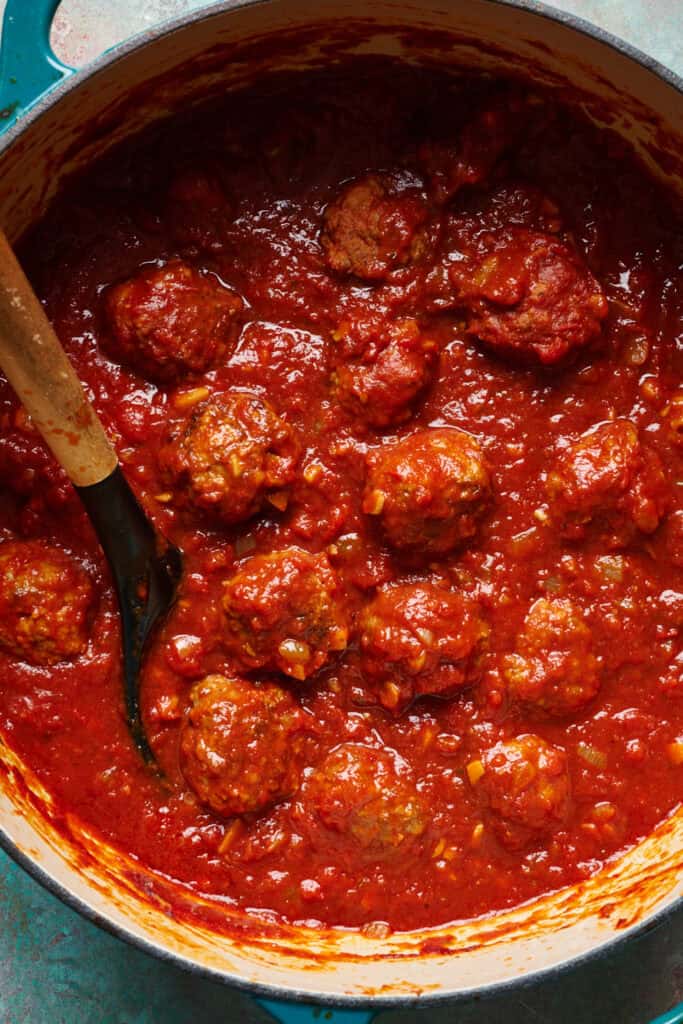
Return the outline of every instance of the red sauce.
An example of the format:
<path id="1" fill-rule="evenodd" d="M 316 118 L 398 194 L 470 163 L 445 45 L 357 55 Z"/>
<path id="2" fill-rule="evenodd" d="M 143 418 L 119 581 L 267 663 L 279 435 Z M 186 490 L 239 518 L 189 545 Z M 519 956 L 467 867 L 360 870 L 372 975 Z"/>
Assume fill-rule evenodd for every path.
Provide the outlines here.
<path id="1" fill-rule="evenodd" d="M 265 909 L 285 920 L 360 926 L 377 920 L 403 930 L 496 911 L 583 879 L 652 830 L 683 796 L 683 586 L 681 230 L 675 211 L 617 140 L 517 88 L 362 62 L 303 81 L 288 78 L 157 129 L 108 157 L 62 197 L 22 246 L 22 259 L 150 517 L 186 554 L 180 599 L 150 652 L 143 685 L 145 719 L 164 781 L 141 765 L 123 721 L 116 607 L 106 567 L 83 511 L 5 383 L 0 383 L 0 539 L 57 546 L 88 572 L 99 597 L 92 609 L 83 578 L 35 569 L 35 607 L 50 587 L 42 617 L 27 623 L 8 572 L 0 588 L 0 725 L 60 805 L 148 866 L 230 906 Z M 212 476 L 224 453 L 238 451 L 238 463 Z M 218 438 L 213 401 L 229 410 Z"/>

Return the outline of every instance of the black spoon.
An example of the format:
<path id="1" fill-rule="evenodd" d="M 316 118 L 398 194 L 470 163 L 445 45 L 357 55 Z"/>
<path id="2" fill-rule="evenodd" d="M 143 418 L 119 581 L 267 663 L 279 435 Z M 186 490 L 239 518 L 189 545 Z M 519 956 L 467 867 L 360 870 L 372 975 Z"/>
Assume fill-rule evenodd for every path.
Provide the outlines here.
<path id="1" fill-rule="evenodd" d="M 120 608 L 123 657 L 124 698 L 129 731 L 145 762 L 155 763 L 144 729 L 140 708 L 140 674 L 149 638 L 173 603 L 182 567 L 181 553 L 155 530 L 135 497 L 122 472 L 114 450 L 63 349 L 4 234 L 0 231 L 0 366 L 32 420 L 73 483 L 92 522 L 111 569 Z"/>

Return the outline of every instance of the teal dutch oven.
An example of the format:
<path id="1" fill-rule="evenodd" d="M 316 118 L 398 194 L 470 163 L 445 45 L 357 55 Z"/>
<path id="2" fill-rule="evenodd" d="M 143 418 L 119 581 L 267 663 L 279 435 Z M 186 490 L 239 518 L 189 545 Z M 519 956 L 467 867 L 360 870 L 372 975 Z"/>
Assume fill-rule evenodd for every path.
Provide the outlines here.
<path id="1" fill-rule="evenodd" d="M 683 193 L 683 82 L 652 59 L 580 20 L 533 2 L 498 0 L 376 0 L 369 9 L 364 0 L 242 0 L 216 4 L 129 40 L 77 72 L 65 66 L 50 52 L 49 31 L 57 0 L 8 0 L 4 25 L 0 93 L 0 222 L 15 240 L 38 218 L 62 183 L 121 139 L 157 119 L 283 68 L 312 68 L 327 62 L 325 42 L 334 36 L 338 57 L 359 50 L 466 69 L 495 71 L 503 66 L 552 90 L 571 90 L 594 121 L 608 123 L 632 144 L 655 176 Z M 5 850 L 37 880 L 79 912 L 141 949 L 199 974 L 252 992 L 282 1022 L 304 1024 L 319 1014 L 313 1007 L 333 1007 L 336 1024 L 369 1022 L 376 1010 L 389 1006 L 421 1006 L 515 992 L 528 983 L 572 970 L 679 911 L 683 884 L 683 810 L 673 815 L 642 843 L 576 889 L 564 890 L 490 919 L 376 938 L 349 931 L 286 927 L 267 940 L 218 934 L 192 923 L 175 920 L 147 898 L 139 866 L 132 872 L 125 856 L 88 833 L 86 826 L 74 820 L 59 831 L 52 822 L 50 798 L 0 733 L 0 839 Z M 683 1008 L 662 1016 L 656 1024 L 683 1020 Z"/>

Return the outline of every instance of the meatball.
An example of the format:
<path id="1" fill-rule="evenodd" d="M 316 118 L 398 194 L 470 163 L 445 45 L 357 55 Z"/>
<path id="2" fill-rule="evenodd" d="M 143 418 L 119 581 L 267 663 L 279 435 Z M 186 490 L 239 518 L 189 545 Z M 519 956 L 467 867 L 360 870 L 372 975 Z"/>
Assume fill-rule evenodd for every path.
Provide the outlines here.
<path id="1" fill-rule="evenodd" d="M 429 583 L 386 586 L 361 612 L 358 622 L 361 669 L 366 680 L 376 689 L 379 703 L 391 711 L 400 712 L 417 697 L 424 695 L 452 696 L 456 691 L 477 678 L 478 665 L 489 631 L 480 614 L 477 602 Z"/>
<path id="2" fill-rule="evenodd" d="M 371 281 L 384 279 L 393 270 L 419 258 L 425 245 L 425 223 L 427 219 L 427 205 L 419 188 L 400 184 L 387 175 L 371 174 L 347 185 L 325 211 L 321 239 L 326 261 L 330 269 Z"/>
<path id="3" fill-rule="evenodd" d="M 281 509 L 286 502 L 285 488 L 293 482 L 299 454 L 299 445 L 292 429 L 267 401 L 246 393 L 229 393 L 214 398 L 200 405 L 161 449 L 159 457 L 161 471 L 173 492 L 177 505 L 188 504 L 209 514 L 227 524 L 240 522 L 256 514 L 268 500 Z"/>
<path id="4" fill-rule="evenodd" d="M 667 509 L 669 496 L 662 464 L 655 453 L 640 443 L 636 426 L 627 419 L 618 419 L 597 426 L 586 432 L 561 452 L 553 470 L 548 475 L 546 484 L 552 519 L 568 539 L 581 539 L 589 526 L 606 535 L 617 545 L 628 543 L 639 531 L 648 535 L 655 530 Z"/>
<path id="5" fill-rule="evenodd" d="M 195 685 L 191 693 L 191 706 L 181 728 L 180 747 L 180 764 L 184 777 L 201 802 L 219 815 L 230 816 L 261 812 L 292 795 L 298 788 L 307 744 L 305 715 L 290 694 L 280 687 L 271 683 L 254 684 L 243 679 L 211 675 Z"/>
<path id="6" fill-rule="evenodd" d="M 453 264 L 450 275 L 460 303 L 466 311 L 467 332 L 498 354 L 522 362 L 534 362 L 546 366 L 556 365 L 601 335 L 601 325 L 608 312 L 607 301 L 599 284 L 581 258 L 570 248 L 554 236 L 521 228 L 512 228 L 492 239 L 490 248 L 477 256 Z"/>
<path id="7" fill-rule="evenodd" d="M 483 754 L 482 758 L 467 765 L 469 778 L 492 813 L 494 830 L 504 845 L 512 850 L 519 849 L 553 831 L 565 822 L 570 810 L 570 782 L 565 751 L 532 734 L 523 734 L 512 740 L 497 743 Z"/>
<path id="8" fill-rule="evenodd" d="M 409 418 L 412 406 L 431 380 L 437 358 L 436 343 L 422 335 L 415 320 L 402 320 L 390 326 L 387 332 L 384 346 L 377 351 L 371 350 L 360 359 L 342 364 L 334 371 L 333 386 L 337 399 L 350 413 L 374 427 L 381 428 L 400 423 Z"/>
<path id="9" fill-rule="evenodd" d="M 402 439 L 398 444 L 383 449 L 368 476 L 362 508 L 366 513 L 378 516 L 389 542 L 398 549 L 434 554 L 444 554 L 472 536 L 491 499 L 490 475 L 480 444 L 466 432 L 453 428 L 442 428 L 422 431 Z"/>
<path id="10" fill-rule="evenodd" d="M 325 849 L 330 850 L 331 832 L 351 841 L 365 861 L 383 862 L 404 857 L 426 829 L 428 818 L 409 766 L 396 752 L 388 748 L 380 749 L 356 743 L 344 743 L 331 750 L 323 761 L 303 783 L 295 807 L 295 814 L 303 828 L 310 833 L 313 842 Z"/>
<path id="11" fill-rule="evenodd" d="M 542 709 L 552 715 L 562 715 L 574 713 L 590 702 L 597 694 L 600 684 L 597 660 L 592 653 L 592 635 L 580 612 L 569 600 L 540 598 L 532 605 L 517 640 L 515 653 L 505 657 L 503 671 L 510 695 L 521 703 Z"/>
<path id="12" fill-rule="evenodd" d="M 257 555 L 247 560 L 237 574 L 225 584 L 222 604 L 225 615 L 224 643 L 227 650 L 246 669 L 265 668 L 279 671 L 303 681 L 328 662 L 331 653 L 345 650 L 348 638 L 348 618 L 338 579 L 324 554 L 314 555 L 294 547 L 267 555 Z"/>
<path id="13" fill-rule="evenodd" d="M 36 541 L 6 541 L 0 545 L 0 648 L 13 657 L 36 666 L 47 666 L 75 659 L 84 651 L 88 643 L 90 625 L 94 609 L 94 589 L 88 574 L 64 551 L 45 542 Z"/>
<path id="14" fill-rule="evenodd" d="M 109 288 L 105 295 L 104 306 L 108 330 L 105 343 L 113 358 L 129 364 L 152 381 L 168 382 L 206 371 L 221 358 L 233 334 L 233 321 L 242 304 L 238 296 L 220 283 L 213 275 L 203 274 L 182 261 L 173 261 L 162 267 L 152 267 L 140 272 L 128 280 Z"/>

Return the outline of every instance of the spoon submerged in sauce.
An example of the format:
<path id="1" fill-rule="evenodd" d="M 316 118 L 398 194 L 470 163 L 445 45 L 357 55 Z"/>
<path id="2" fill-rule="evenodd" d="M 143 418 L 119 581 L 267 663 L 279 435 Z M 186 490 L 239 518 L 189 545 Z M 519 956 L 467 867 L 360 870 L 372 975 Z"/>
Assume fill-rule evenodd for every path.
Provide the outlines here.
<path id="1" fill-rule="evenodd" d="M 140 677 L 148 640 L 173 603 L 182 569 L 182 553 L 156 531 L 127 483 L 114 450 L 41 305 L 4 235 L 0 230 L 0 366 L 39 431 L 78 492 L 110 566 L 120 608 L 124 696 L 128 726 L 138 750 L 148 764 L 155 760 L 146 735 L 140 711 Z"/>

